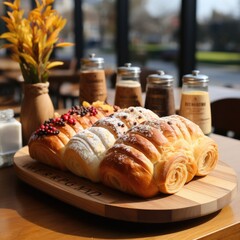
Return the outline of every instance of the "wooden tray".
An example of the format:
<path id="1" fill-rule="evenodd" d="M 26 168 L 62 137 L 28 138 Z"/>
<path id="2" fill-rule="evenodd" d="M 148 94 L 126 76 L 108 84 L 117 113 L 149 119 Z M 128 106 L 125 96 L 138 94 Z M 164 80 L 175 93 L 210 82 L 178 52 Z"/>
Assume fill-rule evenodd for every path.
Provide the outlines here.
<path id="1" fill-rule="evenodd" d="M 162 194 L 156 197 L 146 200 L 130 196 L 121 192 L 113 190 L 101 184 L 93 183 L 80 177 L 76 176 L 69 172 L 65 172 L 55 169 L 31 159 L 28 152 L 28 147 L 24 147 L 17 152 L 14 157 L 14 166 L 18 177 L 27 183 L 67 203 L 89 212 L 106 217 L 114 219 L 136 222 L 157 223 L 180 221 L 200 217 L 218 211 L 231 202 L 237 191 L 237 176 L 233 169 L 220 161 L 212 173 L 205 177 L 195 179 L 185 185 L 181 191 L 173 195 L 168 195 Z"/>

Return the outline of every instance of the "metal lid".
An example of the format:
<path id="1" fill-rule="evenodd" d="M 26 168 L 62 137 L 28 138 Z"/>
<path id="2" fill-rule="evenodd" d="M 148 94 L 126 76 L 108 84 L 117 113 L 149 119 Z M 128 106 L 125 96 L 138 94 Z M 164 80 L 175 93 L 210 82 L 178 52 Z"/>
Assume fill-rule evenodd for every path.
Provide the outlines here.
<path id="1" fill-rule="evenodd" d="M 14 113 L 13 109 L 8 109 L 6 110 L 0 111 L 0 121 L 7 121 L 11 119 L 12 117 L 13 119 Z"/>
<path id="2" fill-rule="evenodd" d="M 147 81 L 150 83 L 156 83 L 161 84 L 172 83 L 174 80 L 173 76 L 165 74 L 165 72 L 161 70 L 159 70 L 157 74 L 152 74 L 147 77 Z"/>
<path id="3" fill-rule="evenodd" d="M 96 67 L 101 66 L 102 66 L 103 62 L 104 64 L 104 60 L 103 58 L 95 57 L 96 55 L 97 54 L 93 53 L 89 55 L 89 58 L 85 58 L 81 59 L 81 62 L 84 67 L 84 65 L 87 66 L 91 67 L 98 66 Z"/>
<path id="4" fill-rule="evenodd" d="M 198 70 L 194 70 L 193 69 L 192 74 L 188 74 L 183 76 L 182 81 L 184 82 L 191 83 L 193 84 L 198 82 L 199 83 L 205 83 L 209 81 L 208 76 L 200 74 L 199 75 L 200 71 Z"/>
<path id="5" fill-rule="evenodd" d="M 118 71 L 117 71 L 119 75 L 125 75 L 123 76 L 134 75 L 139 74 L 141 71 L 139 67 L 135 67 L 131 66 L 131 63 L 126 63 L 124 66 L 120 67 L 118 67 Z"/>

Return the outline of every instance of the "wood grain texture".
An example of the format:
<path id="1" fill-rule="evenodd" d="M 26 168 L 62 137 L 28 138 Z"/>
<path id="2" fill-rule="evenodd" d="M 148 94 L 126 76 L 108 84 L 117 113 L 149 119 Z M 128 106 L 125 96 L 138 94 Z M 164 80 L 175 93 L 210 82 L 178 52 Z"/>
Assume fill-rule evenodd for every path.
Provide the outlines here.
<path id="1" fill-rule="evenodd" d="M 82 178 L 76 176 L 71 173 L 57 170 L 42 164 L 30 158 L 28 151 L 28 147 L 24 147 L 15 154 L 14 161 L 14 165 L 15 171 L 18 177 L 29 184 L 67 203 L 76 207 L 95 214 L 109 218 L 134 222 L 157 223 L 176 222 L 208 215 L 221 209 L 230 203 L 234 197 L 237 191 L 237 177 L 235 171 L 230 167 L 224 163 L 220 162 L 216 167 L 212 173 L 205 177 L 195 179 L 183 187 L 183 189 L 174 195 L 167 195 L 163 194 L 153 198 L 146 200 L 130 196 L 121 192 L 109 188 L 101 184 L 96 184 Z"/>

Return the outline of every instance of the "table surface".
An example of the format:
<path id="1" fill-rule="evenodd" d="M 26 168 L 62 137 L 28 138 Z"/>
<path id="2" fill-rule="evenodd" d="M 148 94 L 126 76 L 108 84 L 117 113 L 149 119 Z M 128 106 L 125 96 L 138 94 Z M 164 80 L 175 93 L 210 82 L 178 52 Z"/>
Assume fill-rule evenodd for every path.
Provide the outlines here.
<path id="1" fill-rule="evenodd" d="M 127 239 L 225 239 L 240 239 L 240 195 L 239 191 L 232 202 L 220 211 L 207 216 L 187 221 L 173 223 L 157 224 L 139 224 L 113 220 L 91 214 L 64 203 L 28 185 L 20 180 L 16 175 L 13 167 L 9 167 L 0 169 L 0 231 L 2 240 L 19 239 L 23 240 L 32 239 L 36 240 L 41 239 L 59 239 Z M 220 160 L 226 163 L 234 169 L 240 177 L 240 163 L 239 159 L 240 147 L 240 141 L 213 134 L 210 136 L 219 144 Z"/>

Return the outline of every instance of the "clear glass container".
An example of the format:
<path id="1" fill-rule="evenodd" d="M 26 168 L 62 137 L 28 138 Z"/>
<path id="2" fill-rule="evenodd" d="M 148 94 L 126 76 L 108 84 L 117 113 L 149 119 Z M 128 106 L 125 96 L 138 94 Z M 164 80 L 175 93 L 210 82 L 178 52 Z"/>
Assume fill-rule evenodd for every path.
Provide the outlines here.
<path id="1" fill-rule="evenodd" d="M 145 108 L 147 108 L 151 110 L 161 117 L 162 116 L 168 116 L 174 114 L 175 114 L 175 108 L 174 93 L 173 86 L 174 80 L 173 76 L 165 74 L 164 71 L 159 70 L 157 74 L 152 74 L 147 77 L 146 95 L 145 104 Z"/>
<path id="2" fill-rule="evenodd" d="M 12 109 L 6 109 L 8 110 L 4 110 L 0 111 L 0 167 L 2 167 L 9 166 L 13 164 L 13 157 L 17 150 L 18 151 L 22 146 L 22 135 L 21 126 L 20 122 L 15 119 L 14 117 L 14 113 Z"/>
<path id="3" fill-rule="evenodd" d="M 183 83 L 182 88 L 180 108 L 179 114 L 182 116 L 187 118 L 197 124 L 202 129 L 203 133 L 207 135 L 211 133 L 211 110 L 208 89 L 209 77 L 198 73 L 201 73 L 197 70 L 193 70 L 192 74 L 185 75 L 182 79 Z"/>
<path id="4" fill-rule="evenodd" d="M 88 58 L 81 59 L 80 81 L 80 88 L 79 101 L 81 106 L 84 100 L 85 101 L 86 101 L 90 103 L 90 104 L 95 101 L 101 101 L 106 102 L 107 100 L 107 89 L 105 73 L 104 68 L 104 60 L 105 59 L 96 57 L 95 54 L 91 54 Z"/>
<path id="5" fill-rule="evenodd" d="M 115 95 L 115 99 L 114 104 L 122 108 L 126 108 L 132 106 L 143 106 L 142 96 L 142 92 L 140 80 L 140 75 L 141 71 L 139 67 L 137 67 L 131 66 L 131 63 L 127 63 L 123 66 L 118 68 L 117 73 L 117 79 L 115 89 L 116 90 Z"/>

